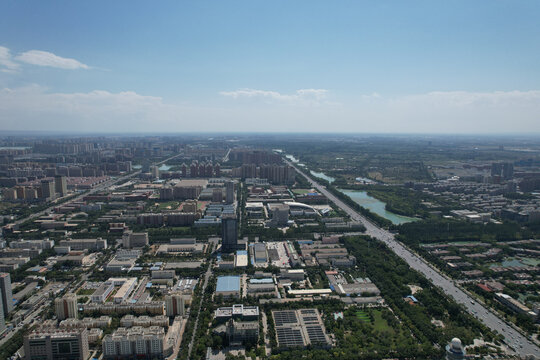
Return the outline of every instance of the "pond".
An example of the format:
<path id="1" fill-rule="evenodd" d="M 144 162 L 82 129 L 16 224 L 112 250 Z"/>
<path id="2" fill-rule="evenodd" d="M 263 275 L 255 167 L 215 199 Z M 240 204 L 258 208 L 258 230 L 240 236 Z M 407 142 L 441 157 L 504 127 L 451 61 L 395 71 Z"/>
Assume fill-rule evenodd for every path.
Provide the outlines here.
<path id="1" fill-rule="evenodd" d="M 394 224 L 398 225 L 418 220 L 418 219 L 410 217 L 400 215 L 390 212 L 385 209 L 385 203 L 377 199 L 370 196 L 364 191 L 338 189 L 339 191 L 348 196 L 354 201 L 361 206 L 380 216 L 389 220 Z"/>

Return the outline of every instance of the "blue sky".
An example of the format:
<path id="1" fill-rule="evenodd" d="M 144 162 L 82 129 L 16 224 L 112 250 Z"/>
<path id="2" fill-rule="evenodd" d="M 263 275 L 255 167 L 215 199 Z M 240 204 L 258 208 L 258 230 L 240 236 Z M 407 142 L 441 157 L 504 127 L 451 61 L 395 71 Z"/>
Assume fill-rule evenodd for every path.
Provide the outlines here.
<path id="1" fill-rule="evenodd" d="M 540 4 L 536 1 L 249 1 L 4 1 L 0 3 L 0 130 L 42 130 L 117 131 L 305 131 L 501 133 L 516 132 L 540 132 Z"/>

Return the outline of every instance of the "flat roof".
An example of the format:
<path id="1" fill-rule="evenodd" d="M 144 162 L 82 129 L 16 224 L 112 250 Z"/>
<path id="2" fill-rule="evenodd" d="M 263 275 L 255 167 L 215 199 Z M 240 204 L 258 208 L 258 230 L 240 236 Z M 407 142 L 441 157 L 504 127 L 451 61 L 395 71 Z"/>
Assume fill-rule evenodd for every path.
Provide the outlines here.
<path id="1" fill-rule="evenodd" d="M 300 273 L 304 274 L 304 270 L 302 269 L 288 269 L 287 272 L 290 273 Z"/>
<path id="2" fill-rule="evenodd" d="M 271 278 L 263 278 L 259 279 L 251 279 L 250 278 L 249 283 L 254 284 L 261 284 L 265 283 L 267 284 L 272 283 L 273 285 L 273 279 Z"/>
<path id="3" fill-rule="evenodd" d="M 183 179 L 176 184 L 176 186 L 182 187 L 197 186 L 202 186 L 200 187 L 206 188 L 207 184 L 208 184 L 208 180 L 202 179 Z"/>
<path id="4" fill-rule="evenodd" d="M 216 292 L 221 292 L 240 291 L 240 276 L 219 276 L 217 279 Z"/>
<path id="5" fill-rule="evenodd" d="M 301 289 L 297 290 L 289 290 L 288 293 L 292 295 L 314 295 L 329 294 L 333 293 L 331 289 Z"/>
<path id="6" fill-rule="evenodd" d="M 202 262 L 200 261 L 187 261 L 183 262 L 170 262 L 166 264 L 165 265 L 165 269 L 169 269 L 186 268 L 196 268 L 200 266 L 201 266 Z"/>

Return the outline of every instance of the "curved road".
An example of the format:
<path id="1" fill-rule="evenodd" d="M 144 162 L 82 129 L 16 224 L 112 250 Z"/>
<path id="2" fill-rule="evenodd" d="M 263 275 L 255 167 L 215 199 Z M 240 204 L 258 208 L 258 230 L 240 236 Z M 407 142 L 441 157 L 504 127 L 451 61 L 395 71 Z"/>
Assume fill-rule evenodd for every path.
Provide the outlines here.
<path id="1" fill-rule="evenodd" d="M 453 298 L 457 303 L 464 305 L 467 311 L 484 323 L 490 329 L 503 335 L 505 343 L 517 353 L 521 356 L 533 355 L 540 360 L 540 348 L 515 329 L 509 325 L 497 315 L 493 313 L 477 302 L 470 296 L 461 289 L 455 285 L 451 279 L 440 273 L 431 266 L 419 256 L 411 252 L 395 239 L 394 235 L 388 231 L 381 228 L 359 214 L 346 204 L 331 193 L 323 186 L 312 179 L 290 162 L 285 160 L 287 164 L 293 167 L 309 181 L 313 187 L 317 189 L 335 204 L 347 213 L 353 220 L 361 222 L 366 228 L 366 234 L 386 243 L 397 255 L 407 262 L 410 267 L 420 272 L 434 284 L 439 287 L 447 294 Z"/>

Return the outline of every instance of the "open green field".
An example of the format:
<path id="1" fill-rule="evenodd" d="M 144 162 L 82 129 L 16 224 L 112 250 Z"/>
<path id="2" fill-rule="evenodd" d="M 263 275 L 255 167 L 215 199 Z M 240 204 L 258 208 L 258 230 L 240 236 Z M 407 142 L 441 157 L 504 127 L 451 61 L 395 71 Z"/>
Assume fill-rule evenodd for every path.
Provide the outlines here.
<path id="1" fill-rule="evenodd" d="M 389 326 L 388 322 L 382 317 L 382 310 L 375 310 L 373 311 L 374 319 L 374 323 L 373 325 L 376 330 L 383 331 L 390 331 L 394 332 L 393 328 Z"/>
<path id="2" fill-rule="evenodd" d="M 303 195 L 308 193 L 311 192 L 311 189 L 294 189 L 292 190 L 294 194 L 299 195 Z"/>
<path id="3" fill-rule="evenodd" d="M 157 207 L 157 209 L 162 210 L 173 210 L 178 208 L 180 204 L 180 202 L 178 201 L 166 201 L 168 202 L 159 203 Z"/>
<path id="4" fill-rule="evenodd" d="M 382 312 L 381 308 L 376 310 L 370 310 L 373 315 L 373 326 L 375 330 L 382 331 L 392 331 L 393 333 L 393 328 L 389 326 L 388 322 L 382 317 Z M 360 310 L 355 313 L 357 318 L 364 322 L 371 322 L 371 319 L 367 312 Z"/>

